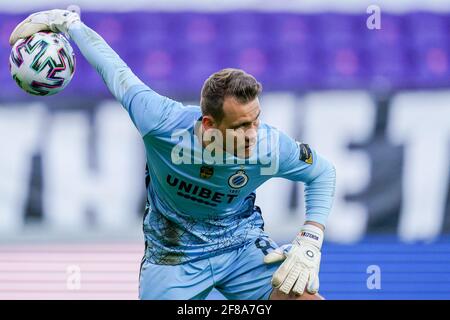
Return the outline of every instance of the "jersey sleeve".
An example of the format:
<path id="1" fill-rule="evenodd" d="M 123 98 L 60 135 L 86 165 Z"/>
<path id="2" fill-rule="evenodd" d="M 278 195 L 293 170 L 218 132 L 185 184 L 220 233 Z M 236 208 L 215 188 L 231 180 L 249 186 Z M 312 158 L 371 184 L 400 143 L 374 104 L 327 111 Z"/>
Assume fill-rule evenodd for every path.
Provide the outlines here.
<path id="1" fill-rule="evenodd" d="M 167 97 L 161 95 L 144 85 L 132 87 L 124 96 L 121 102 L 124 107 L 128 112 L 133 122 L 143 137 L 149 134 L 157 134 L 160 132 L 166 132 L 170 130 L 172 121 L 176 116 L 177 113 L 185 107 L 184 105 Z"/>
<path id="2" fill-rule="evenodd" d="M 71 38 L 76 44 L 82 54 L 102 78 L 110 91 L 117 100 L 120 102 L 124 95 L 131 87 L 143 84 L 141 80 L 136 76 L 119 56 L 106 42 L 102 37 L 93 30 L 81 22 L 76 22 L 71 25 L 68 31 Z"/>
<path id="3" fill-rule="evenodd" d="M 143 136 L 164 128 L 164 124 L 174 110 L 182 107 L 182 104 L 165 97 L 158 94 L 143 83 L 131 70 L 119 56 L 106 42 L 102 37 L 93 30 L 81 22 L 70 25 L 69 34 L 71 38 L 77 45 L 83 55 L 99 74 L 113 95 L 124 107 L 128 112 L 133 122 L 141 134 Z"/>
<path id="4" fill-rule="evenodd" d="M 280 133 L 280 164 L 277 176 L 294 181 L 302 181 L 305 185 L 306 221 L 313 221 L 325 225 L 332 206 L 335 190 L 336 172 L 334 166 L 327 160 L 321 156 L 307 144 L 296 141 L 283 133 Z"/>

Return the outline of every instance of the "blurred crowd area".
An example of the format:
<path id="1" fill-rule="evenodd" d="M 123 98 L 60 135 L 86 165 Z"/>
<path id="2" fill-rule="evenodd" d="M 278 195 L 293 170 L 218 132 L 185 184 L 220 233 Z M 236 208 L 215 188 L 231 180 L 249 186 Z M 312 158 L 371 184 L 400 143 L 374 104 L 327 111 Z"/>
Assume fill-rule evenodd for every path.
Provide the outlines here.
<path id="1" fill-rule="evenodd" d="M 351 89 L 381 90 L 386 91 L 427 88 L 446 88 L 450 83 L 449 49 L 450 13 L 413 12 L 401 14 L 382 13 L 381 29 L 368 29 L 367 24 L 370 15 L 365 13 L 292 13 L 245 11 L 226 12 L 144 12 L 110 13 L 86 12 L 82 14 L 83 21 L 103 36 L 137 74 L 147 83 L 157 90 L 175 97 L 187 99 L 198 98 L 199 89 L 208 75 L 222 68 L 232 66 L 245 69 L 259 79 L 267 91 L 287 91 L 300 93 L 312 90 Z M 77 51 L 77 75 L 64 94 L 64 98 L 82 94 L 88 97 L 107 97 L 107 91 L 95 72 Z M 10 50 L 7 40 L 12 29 L 26 15 L 0 13 L 1 29 L 0 59 L 6 61 Z M 23 95 L 10 80 L 8 72 L 2 72 L 0 80 L 2 84 L 2 99 L 25 99 Z"/>

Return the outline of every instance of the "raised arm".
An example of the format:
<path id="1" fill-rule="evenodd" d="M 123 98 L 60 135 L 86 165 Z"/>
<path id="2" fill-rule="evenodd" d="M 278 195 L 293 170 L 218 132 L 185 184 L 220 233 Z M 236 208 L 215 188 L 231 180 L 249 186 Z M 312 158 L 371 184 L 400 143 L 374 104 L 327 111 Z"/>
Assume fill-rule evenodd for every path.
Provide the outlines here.
<path id="1" fill-rule="evenodd" d="M 165 123 L 173 110 L 181 108 L 182 104 L 160 95 L 155 92 L 143 83 L 131 70 L 119 56 L 106 42 L 102 37 L 89 27 L 82 23 L 78 14 L 65 10 L 56 9 L 32 14 L 19 24 L 11 34 L 10 41 L 11 46 L 20 38 L 25 38 L 39 31 L 50 31 L 68 34 L 78 47 L 85 58 L 98 72 L 113 95 L 125 108 L 142 136 L 165 129 Z"/>
<path id="2" fill-rule="evenodd" d="M 68 31 L 71 38 L 76 44 L 85 58 L 96 70 L 103 79 L 110 91 L 117 100 L 122 102 L 126 92 L 133 86 L 144 86 L 143 82 L 137 77 L 119 56 L 106 42 L 100 35 L 80 21 L 76 21 L 69 26 Z"/>
<path id="3" fill-rule="evenodd" d="M 132 86 L 144 85 L 133 73 L 125 63 L 106 42 L 103 38 L 94 31 L 82 23 L 77 13 L 64 10 L 56 10 L 43 11 L 32 14 L 19 24 L 12 33 L 10 37 L 10 44 L 13 45 L 18 39 L 27 37 L 39 31 L 46 31 L 61 32 L 70 35 L 71 39 L 76 43 L 83 55 L 101 76 L 111 92 L 117 100 L 122 101 L 125 94 Z"/>

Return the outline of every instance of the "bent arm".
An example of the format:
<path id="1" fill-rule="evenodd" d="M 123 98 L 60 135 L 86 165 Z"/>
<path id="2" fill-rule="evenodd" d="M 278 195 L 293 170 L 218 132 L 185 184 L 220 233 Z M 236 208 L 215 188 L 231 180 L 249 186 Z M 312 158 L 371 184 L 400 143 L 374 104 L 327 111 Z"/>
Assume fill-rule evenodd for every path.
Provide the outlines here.
<path id="1" fill-rule="evenodd" d="M 319 224 L 324 227 L 332 207 L 335 190 L 336 173 L 335 168 L 331 163 L 314 152 L 316 157 L 317 162 L 316 167 L 311 174 L 308 175 L 308 179 L 305 183 L 305 187 L 304 191 L 306 208 L 306 223 L 310 222 L 315 225 Z"/>
<path id="2" fill-rule="evenodd" d="M 302 181 L 305 185 L 306 223 L 315 225 L 319 227 L 326 226 L 327 219 L 330 213 L 335 192 L 336 172 L 335 167 L 326 159 L 321 156 L 307 145 L 299 143 L 284 134 L 281 134 L 280 155 L 282 159 L 278 176 L 294 181 Z"/>

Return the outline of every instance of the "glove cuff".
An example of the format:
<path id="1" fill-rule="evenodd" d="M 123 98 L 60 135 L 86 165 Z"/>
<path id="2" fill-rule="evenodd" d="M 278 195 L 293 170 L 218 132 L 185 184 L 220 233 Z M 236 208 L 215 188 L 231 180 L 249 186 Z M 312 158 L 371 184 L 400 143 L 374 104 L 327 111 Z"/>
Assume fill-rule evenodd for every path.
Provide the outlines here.
<path id="1" fill-rule="evenodd" d="M 302 228 L 297 236 L 294 241 L 294 244 L 307 243 L 314 245 L 317 249 L 321 250 L 322 245 L 324 236 L 324 232 L 319 227 L 309 224 L 305 224 Z"/>

